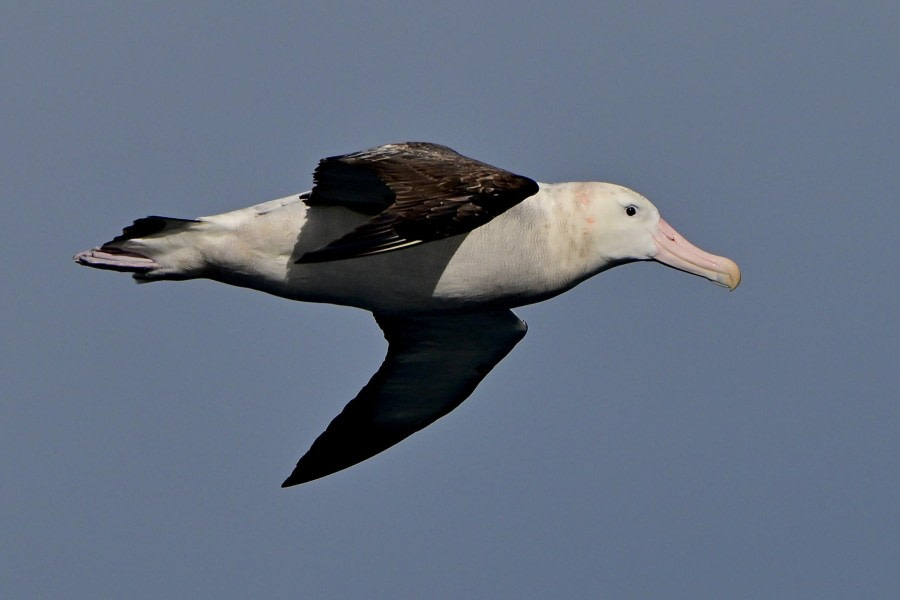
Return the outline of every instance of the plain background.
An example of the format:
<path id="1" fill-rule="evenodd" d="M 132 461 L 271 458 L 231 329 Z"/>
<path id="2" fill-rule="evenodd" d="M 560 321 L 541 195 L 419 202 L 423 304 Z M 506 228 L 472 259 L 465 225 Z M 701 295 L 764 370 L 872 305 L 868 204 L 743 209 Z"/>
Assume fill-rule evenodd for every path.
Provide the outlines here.
<path id="1" fill-rule="evenodd" d="M 900 586 L 900 419 L 897 351 L 900 8 L 891 2 L 630 2 L 481 2 L 237 3 L 5 3 L 0 11 L 0 139 L 2 356 L 0 589 L 4 598 L 894 598 Z M 112 238 L 135 218 L 151 214 L 187 217 L 222 212 L 308 189 L 318 158 L 399 140 L 429 140 L 542 181 L 607 180 L 634 187 L 655 202 L 669 222 L 700 247 L 736 259 L 745 279 L 735 293 L 651 263 L 612 270 L 551 301 L 517 311 L 531 326 L 527 337 L 458 411 L 363 465 L 295 489 L 278 488 L 300 455 L 377 368 L 386 347 L 372 318 L 359 310 L 296 303 L 207 282 L 134 286 L 126 276 L 78 268 L 70 255 Z"/>

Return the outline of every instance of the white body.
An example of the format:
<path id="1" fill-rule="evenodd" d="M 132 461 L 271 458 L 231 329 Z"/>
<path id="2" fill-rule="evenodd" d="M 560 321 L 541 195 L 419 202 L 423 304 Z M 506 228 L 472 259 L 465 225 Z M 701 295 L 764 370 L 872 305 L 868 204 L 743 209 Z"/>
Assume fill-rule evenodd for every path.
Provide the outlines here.
<path id="1" fill-rule="evenodd" d="M 351 305 L 384 314 L 464 310 L 476 307 L 512 307 L 539 301 L 562 292 L 624 258 L 604 251 L 604 242 L 615 242 L 613 232 L 601 238 L 592 234 L 602 216 L 592 201 L 601 186 L 603 195 L 621 196 L 622 203 L 644 200 L 658 219 L 652 204 L 625 187 L 602 183 L 540 184 L 540 191 L 485 225 L 467 234 L 382 254 L 341 261 L 297 264 L 296 260 L 306 252 L 319 248 L 370 218 L 342 207 L 309 206 L 296 195 L 227 213 L 204 217 L 193 228 L 178 234 L 134 240 L 124 247 L 153 257 L 163 268 L 149 274 L 149 280 L 177 273 L 179 278 L 206 277 L 230 284 L 252 288 L 295 300 Z"/>

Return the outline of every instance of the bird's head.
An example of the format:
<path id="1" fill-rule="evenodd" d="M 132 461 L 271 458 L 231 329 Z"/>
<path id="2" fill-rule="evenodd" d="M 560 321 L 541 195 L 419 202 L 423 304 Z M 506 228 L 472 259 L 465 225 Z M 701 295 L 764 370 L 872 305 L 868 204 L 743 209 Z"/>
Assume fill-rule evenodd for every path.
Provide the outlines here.
<path id="1" fill-rule="evenodd" d="M 732 290 L 739 285 L 741 278 L 739 267 L 733 260 L 706 252 L 690 243 L 665 221 L 651 202 L 633 190 L 607 183 L 590 183 L 577 202 L 593 239 L 595 251 L 612 265 L 645 260 L 653 260 L 682 271 L 700 276 Z"/>

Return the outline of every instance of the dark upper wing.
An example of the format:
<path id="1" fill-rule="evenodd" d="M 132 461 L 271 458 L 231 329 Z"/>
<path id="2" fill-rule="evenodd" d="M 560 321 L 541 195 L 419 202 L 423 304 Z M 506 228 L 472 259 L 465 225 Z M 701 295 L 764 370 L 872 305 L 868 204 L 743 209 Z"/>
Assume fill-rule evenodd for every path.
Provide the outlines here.
<path id="1" fill-rule="evenodd" d="M 305 254 L 296 262 L 319 262 L 364 256 L 466 233 L 482 225 L 538 191 L 535 181 L 461 155 L 447 147 L 431 143 L 410 142 L 386 145 L 355 153 L 322 159 L 314 174 L 314 187 L 306 200 L 309 205 L 339 205 L 373 216 L 370 221 L 324 247 Z"/>
<path id="2" fill-rule="evenodd" d="M 320 478 L 363 461 L 386 449 L 450 412 L 469 396 L 484 377 L 515 345 L 525 334 L 527 326 L 508 309 L 483 313 L 395 318 L 376 317 L 389 344 L 386 360 L 369 382 L 331 423 L 302 458 L 281 487 L 287 487 Z"/>

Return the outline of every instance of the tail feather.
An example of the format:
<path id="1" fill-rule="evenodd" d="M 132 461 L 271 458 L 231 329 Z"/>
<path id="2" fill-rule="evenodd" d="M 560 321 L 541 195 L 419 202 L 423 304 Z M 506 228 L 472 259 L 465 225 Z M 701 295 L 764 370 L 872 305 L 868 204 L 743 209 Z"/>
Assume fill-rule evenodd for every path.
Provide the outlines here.
<path id="1" fill-rule="evenodd" d="M 95 268 L 113 270 L 122 272 L 143 273 L 160 266 L 151 258 L 135 253 L 104 246 L 100 248 L 95 248 L 80 253 L 74 256 L 74 260 L 80 264 Z"/>
<path id="2" fill-rule="evenodd" d="M 169 233 L 187 227 L 191 224 L 200 222 L 196 220 L 156 216 L 148 216 L 148 217 L 137 219 L 130 225 L 124 228 L 123 233 L 115 237 L 111 242 L 107 242 L 104 247 L 108 246 L 112 244 L 138 238 L 143 238 L 162 233 Z"/>
<path id="3" fill-rule="evenodd" d="M 77 254 L 73 257 L 76 263 L 94 268 L 133 273 L 135 279 L 141 282 L 159 279 L 182 279 L 190 277 L 183 270 L 178 260 L 173 264 L 172 247 L 169 237 L 186 231 L 202 221 L 158 216 L 150 216 L 136 220 L 125 228 L 122 233 L 103 245 Z"/>

